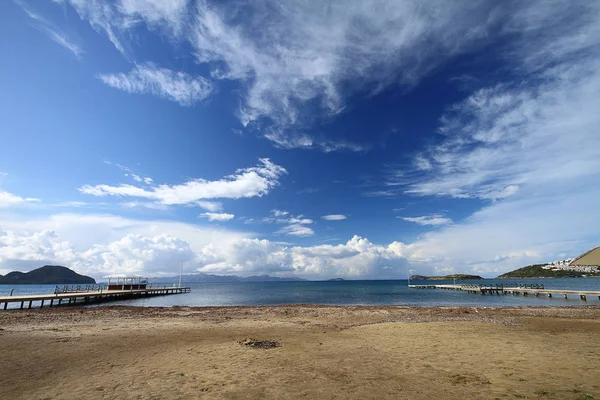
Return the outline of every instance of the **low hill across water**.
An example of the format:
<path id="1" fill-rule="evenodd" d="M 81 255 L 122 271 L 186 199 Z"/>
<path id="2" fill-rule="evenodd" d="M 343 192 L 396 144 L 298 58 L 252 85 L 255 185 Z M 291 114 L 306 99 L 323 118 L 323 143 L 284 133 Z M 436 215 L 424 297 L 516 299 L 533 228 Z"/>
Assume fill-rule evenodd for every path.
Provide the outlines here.
<path id="1" fill-rule="evenodd" d="M 0 276 L 0 284 L 95 284 L 96 282 L 93 278 L 79 274 L 66 267 L 47 265 L 25 273 L 17 271 L 11 272 L 4 276 Z"/>
<path id="2" fill-rule="evenodd" d="M 562 278 L 592 276 L 600 277 L 600 273 L 576 271 L 574 270 L 566 270 L 562 269 L 558 270 L 548 269 L 542 268 L 547 266 L 547 264 L 534 264 L 500 275 L 497 279 L 512 278 Z"/>
<path id="3" fill-rule="evenodd" d="M 409 278 L 412 280 L 454 280 L 452 279 L 461 280 L 480 280 L 485 279 L 480 276 L 465 274 L 453 274 L 455 275 L 437 276 L 433 276 L 413 275 Z"/>

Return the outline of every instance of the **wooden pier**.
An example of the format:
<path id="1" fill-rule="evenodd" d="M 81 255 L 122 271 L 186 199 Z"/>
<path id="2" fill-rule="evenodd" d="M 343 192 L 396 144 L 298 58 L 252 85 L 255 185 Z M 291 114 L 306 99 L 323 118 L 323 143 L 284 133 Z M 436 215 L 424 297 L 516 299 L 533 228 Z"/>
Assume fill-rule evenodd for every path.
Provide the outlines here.
<path id="1" fill-rule="evenodd" d="M 163 286 L 152 287 L 142 288 L 144 289 L 114 290 L 105 290 L 101 289 L 92 291 L 58 293 L 38 295 L 8 296 L 0 296 L 0 310 L 8 310 L 8 303 L 19 303 L 19 309 L 38 307 L 42 308 L 46 306 L 51 307 L 56 306 L 88 304 L 102 302 L 114 301 L 174 294 L 187 293 L 191 291 L 190 287 L 183 287 L 175 286 L 171 287 Z"/>
<path id="2" fill-rule="evenodd" d="M 597 297 L 600 301 L 600 291 L 585 291 L 561 289 L 545 289 L 544 285 L 532 284 L 523 284 L 515 286 L 505 286 L 501 284 L 491 285 L 469 284 L 442 284 L 438 285 L 432 284 L 411 284 L 408 288 L 425 289 L 436 289 L 464 291 L 470 293 L 484 295 L 518 295 L 539 297 L 540 295 L 546 297 L 551 298 L 555 296 L 568 299 L 568 296 L 578 296 L 581 300 L 585 301 L 589 298 Z"/>

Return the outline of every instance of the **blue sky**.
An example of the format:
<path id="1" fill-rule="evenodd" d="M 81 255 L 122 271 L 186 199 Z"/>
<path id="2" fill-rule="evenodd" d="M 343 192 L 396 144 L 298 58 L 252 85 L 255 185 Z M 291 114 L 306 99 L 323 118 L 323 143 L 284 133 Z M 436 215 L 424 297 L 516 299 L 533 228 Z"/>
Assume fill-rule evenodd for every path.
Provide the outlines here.
<path id="1" fill-rule="evenodd" d="M 56 262 L 95 276 L 122 273 L 166 275 L 176 272 L 183 260 L 187 272 L 248 275 L 265 274 L 310 278 L 405 278 L 409 269 L 421 273 L 471 272 L 490 277 L 523 265 L 574 256 L 600 243 L 600 112 L 600 6 L 595 1 L 559 2 L 422 2 L 410 1 L 317 2 L 152 0 L 85 1 L 61 0 L 42 2 L 14 1 L 0 3 L 0 136 L 0 274 L 15 269 L 26 270 Z"/>

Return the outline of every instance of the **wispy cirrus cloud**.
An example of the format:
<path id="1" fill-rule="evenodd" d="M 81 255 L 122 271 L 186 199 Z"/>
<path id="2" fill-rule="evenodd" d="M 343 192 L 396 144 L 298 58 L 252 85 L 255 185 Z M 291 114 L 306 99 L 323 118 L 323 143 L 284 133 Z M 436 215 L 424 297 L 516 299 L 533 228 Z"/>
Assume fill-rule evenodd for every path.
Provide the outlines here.
<path id="1" fill-rule="evenodd" d="M 193 76 L 186 73 L 173 71 L 165 68 L 162 68 L 150 63 L 137 65 L 129 73 L 105 74 L 98 75 L 99 79 L 109 86 L 130 93 L 136 93 L 140 94 L 149 93 L 177 103 L 183 106 L 192 106 L 193 104 L 206 98 L 213 92 L 213 85 L 209 80 L 199 76 Z"/>
<path id="2" fill-rule="evenodd" d="M 82 193 L 95 196 L 113 196 L 143 198 L 155 201 L 164 205 L 196 205 L 216 211 L 221 205 L 206 200 L 221 198 L 235 199 L 253 197 L 260 197 L 268 193 L 279 184 L 279 178 L 288 172 L 284 168 L 266 159 L 260 159 L 257 166 L 237 170 L 234 174 L 215 181 L 210 181 L 203 179 L 198 179 L 177 185 L 157 185 L 149 187 L 142 187 L 126 184 L 116 186 L 104 185 L 86 185 L 78 189 Z"/>
<path id="3" fill-rule="evenodd" d="M 206 212 L 206 213 L 199 214 L 201 218 L 205 218 L 209 220 L 210 221 L 218 221 L 220 222 L 232 220 L 235 216 L 234 214 L 222 213 L 216 213 Z"/>
<path id="4" fill-rule="evenodd" d="M 320 2 L 262 0 L 235 4 L 203 0 L 194 2 L 181 0 L 168 2 L 161 1 L 121 0 L 117 2 L 68 0 L 81 17 L 89 21 L 96 30 L 103 31 L 121 52 L 125 53 L 124 44 L 128 39 L 129 30 L 143 23 L 151 30 L 160 29 L 164 36 L 173 43 L 187 42 L 192 48 L 192 54 L 198 62 L 210 67 L 212 80 L 236 80 L 243 84 L 242 101 L 237 113 L 242 124 L 257 131 L 281 148 L 313 148 L 325 151 L 363 151 L 370 148 L 369 144 L 352 143 L 341 138 L 319 138 L 306 131 L 318 116 L 327 118 L 338 115 L 346 110 L 346 99 L 356 93 L 377 93 L 390 86 L 412 87 L 436 67 L 454 57 L 485 45 L 507 24 L 517 36 L 525 27 L 512 21 L 511 16 L 520 13 L 526 5 L 506 5 L 492 1 L 448 3 L 440 0 L 425 4 L 416 0 L 394 1 L 369 0 L 348 7 L 347 2 L 340 0 Z M 128 75 L 115 75 L 110 84 L 131 90 L 162 94 L 162 90 L 147 90 L 147 80 L 136 69 Z M 544 10 L 553 6 L 542 2 L 536 2 L 536 7 Z"/>
<path id="5" fill-rule="evenodd" d="M 409 222 L 411 222 L 426 226 L 435 226 L 451 224 L 453 223 L 452 219 L 445 217 L 440 214 L 433 214 L 431 215 L 422 216 L 414 217 L 397 217 Z"/>
<path id="6" fill-rule="evenodd" d="M 258 220 L 252 219 L 246 219 L 245 224 L 258 223 L 270 223 L 286 225 L 274 232 L 275 235 L 300 236 L 311 236 L 315 234 L 314 230 L 307 226 L 314 223 L 313 219 L 306 218 L 302 215 L 294 215 L 289 212 L 284 210 L 274 209 L 269 217 L 262 218 Z"/>
<path id="7" fill-rule="evenodd" d="M 46 35 L 55 42 L 71 52 L 74 55 L 79 59 L 85 52 L 82 46 L 70 37 L 53 23 L 36 12 L 26 4 L 23 2 L 18 0 L 14 0 L 16 4 L 20 6 L 27 15 L 35 22 L 34 27 Z"/>

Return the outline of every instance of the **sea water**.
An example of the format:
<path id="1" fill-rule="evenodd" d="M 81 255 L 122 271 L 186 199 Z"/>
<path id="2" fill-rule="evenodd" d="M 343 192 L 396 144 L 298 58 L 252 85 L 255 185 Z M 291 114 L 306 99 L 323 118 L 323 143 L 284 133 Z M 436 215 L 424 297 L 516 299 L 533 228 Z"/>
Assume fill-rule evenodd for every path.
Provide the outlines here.
<path id="1" fill-rule="evenodd" d="M 599 299 L 594 297 L 584 302 L 574 295 L 565 300 L 561 295 L 549 299 L 545 296 L 479 295 L 458 291 L 430 289 L 409 289 L 407 280 L 389 280 L 351 281 L 255 282 L 215 283 L 199 283 L 191 284 L 191 293 L 100 303 L 99 306 L 112 305 L 147 306 L 245 306 L 304 304 L 339 305 L 396 305 L 419 306 L 521 306 L 527 305 L 546 306 L 600 305 Z M 515 287 L 517 283 L 534 283 L 543 284 L 545 288 L 593 291 L 600 291 L 600 278 L 554 278 L 552 279 L 536 279 L 465 281 L 457 281 L 456 283 L 502 284 Z M 6 296 L 14 289 L 13 295 L 45 294 L 52 293 L 56 285 L 0 285 L 0 296 Z M 452 281 L 411 281 L 411 284 L 436 284 L 453 283 Z"/>

